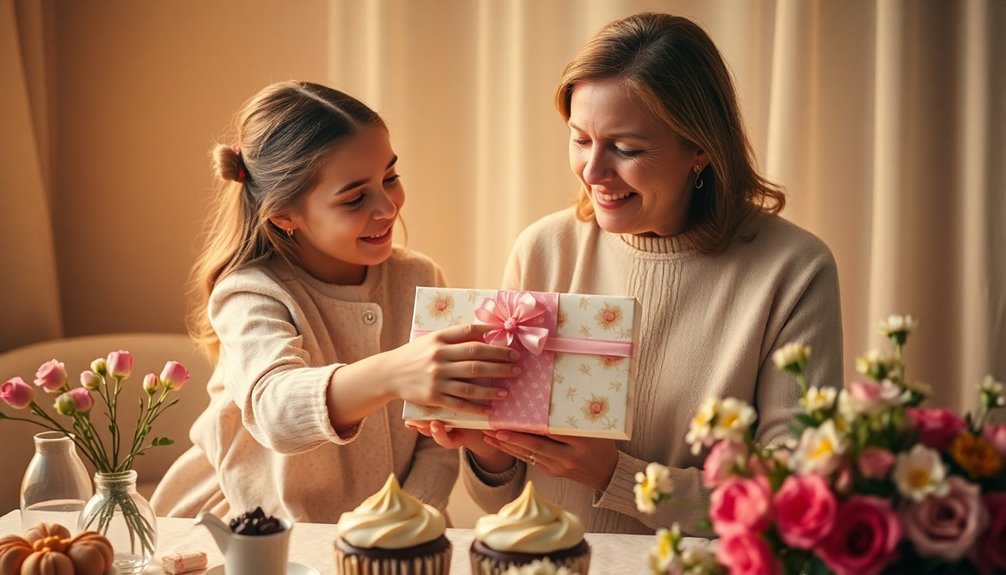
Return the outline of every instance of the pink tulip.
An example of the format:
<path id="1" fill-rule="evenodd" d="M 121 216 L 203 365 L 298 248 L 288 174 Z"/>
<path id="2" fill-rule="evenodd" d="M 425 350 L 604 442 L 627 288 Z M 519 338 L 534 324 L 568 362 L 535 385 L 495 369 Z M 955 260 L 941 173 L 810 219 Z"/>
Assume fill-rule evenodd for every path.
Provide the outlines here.
<path id="1" fill-rule="evenodd" d="M 730 575 L 774 575 L 782 572 L 781 566 L 772 554 L 765 540 L 756 534 L 748 531 L 739 531 L 720 539 L 716 552 L 716 559 L 729 570 Z"/>
<path id="2" fill-rule="evenodd" d="M 706 458 L 703 470 L 703 478 L 705 486 L 709 488 L 716 488 L 727 479 L 736 475 L 737 468 L 742 466 L 748 454 L 746 446 L 738 442 L 724 440 L 716 443 L 712 448 Z"/>
<path id="3" fill-rule="evenodd" d="M 38 386 L 43 388 L 47 393 L 55 393 L 66 384 L 67 377 L 64 364 L 53 359 L 40 365 L 36 372 L 34 383 Z"/>
<path id="4" fill-rule="evenodd" d="M 996 450 L 1001 456 L 1006 457 L 1006 424 L 988 424 L 983 429 L 983 436 L 994 446 Z"/>
<path id="5" fill-rule="evenodd" d="M 949 492 L 942 497 L 932 495 L 919 502 L 910 501 L 901 512 L 906 537 L 912 541 L 918 554 L 923 557 L 940 558 L 958 561 L 968 552 L 987 522 L 987 513 L 981 506 L 981 491 L 978 485 L 970 483 L 961 477 L 955 475 L 948 478 Z"/>
<path id="6" fill-rule="evenodd" d="M 86 413 L 90 411 L 94 404 L 93 397 L 88 389 L 80 387 L 72 389 L 68 392 L 69 396 L 73 398 L 75 406 L 75 412 L 80 413 Z"/>
<path id="7" fill-rule="evenodd" d="M 830 533 L 835 520 L 838 504 L 836 497 L 829 488 L 828 484 L 820 475 L 812 473 L 787 476 L 773 500 L 773 505 L 777 527 L 782 538 L 789 546 L 804 549 L 810 549 L 819 541 Z"/>
<path id="8" fill-rule="evenodd" d="M 944 450 L 950 443 L 956 435 L 965 429 L 966 423 L 956 414 L 949 409 L 941 408 L 906 408 L 909 425 L 917 432 L 920 443 L 937 450 Z"/>
<path id="9" fill-rule="evenodd" d="M 143 384 L 143 388 L 146 393 L 151 395 L 155 393 L 157 389 L 160 382 L 157 377 L 154 373 L 149 373 L 144 377 Z"/>
<path id="10" fill-rule="evenodd" d="M 835 575 L 875 575 L 883 570 L 891 560 L 902 533 L 902 528 L 888 501 L 876 496 L 853 495 L 840 504 L 834 525 L 830 533 L 819 544 L 817 554 Z"/>
<path id="11" fill-rule="evenodd" d="M 895 462 L 895 457 L 893 453 L 886 449 L 878 447 L 869 447 L 860 452 L 857 460 L 859 471 L 862 477 L 869 479 L 884 479 L 888 474 Z"/>
<path id="12" fill-rule="evenodd" d="M 120 350 L 109 353 L 106 362 L 106 367 L 109 374 L 120 379 L 128 378 L 131 373 L 133 365 L 133 358 L 131 352 Z"/>
<path id="13" fill-rule="evenodd" d="M 1006 572 L 1006 492 L 991 492 L 984 495 L 983 501 L 989 515 L 989 523 L 987 528 L 978 539 L 977 543 L 971 554 L 974 563 L 982 575 L 989 575 Z"/>
<path id="14" fill-rule="evenodd" d="M 733 477 L 722 483 L 711 495 L 709 513 L 715 532 L 721 536 L 740 531 L 759 531 L 765 528 L 769 521 L 770 501 L 769 488 L 764 479 L 752 479 Z"/>
<path id="15" fill-rule="evenodd" d="M 168 361 L 165 365 L 161 373 L 160 379 L 169 390 L 179 390 L 189 378 L 189 372 L 182 364 L 176 361 Z"/>
<path id="16" fill-rule="evenodd" d="M 0 385 L 0 397 L 6 404 L 15 409 L 22 409 L 30 405 L 34 398 L 34 390 L 20 377 L 14 377 Z"/>

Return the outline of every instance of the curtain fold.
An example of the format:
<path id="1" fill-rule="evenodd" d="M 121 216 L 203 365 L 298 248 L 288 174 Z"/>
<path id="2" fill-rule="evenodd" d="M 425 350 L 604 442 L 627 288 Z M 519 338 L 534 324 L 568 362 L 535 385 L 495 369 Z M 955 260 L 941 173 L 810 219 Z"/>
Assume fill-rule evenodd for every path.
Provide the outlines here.
<path id="1" fill-rule="evenodd" d="M 41 65 L 40 51 L 27 54 L 22 48 L 41 50 L 41 19 L 22 15 L 20 23 L 14 0 L 0 0 L 0 78 L 0 120 L 4 136 L 0 148 L 0 212 L 3 216 L 3 224 L 0 228 L 0 245 L 7 247 L 0 252 L 0 267 L 4 272 L 0 287 L 0 350 L 61 336 L 63 329 L 51 218 L 44 174 L 45 128 L 37 125 L 46 115 L 41 105 L 32 106 L 30 85 L 39 90 L 41 72 L 27 64 Z M 44 92 L 35 91 L 36 104 L 44 99 Z"/>

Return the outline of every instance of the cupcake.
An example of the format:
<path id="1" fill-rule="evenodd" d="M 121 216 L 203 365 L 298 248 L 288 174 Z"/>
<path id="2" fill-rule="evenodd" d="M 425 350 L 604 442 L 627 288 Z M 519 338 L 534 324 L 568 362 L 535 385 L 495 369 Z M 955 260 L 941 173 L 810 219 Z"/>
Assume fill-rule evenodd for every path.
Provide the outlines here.
<path id="1" fill-rule="evenodd" d="M 445 521 L 443 515 L 435 508 L 419 501 L 402 490 L 395 476 L 391 474 L 381 490 L 368 498 L 354 510 L 342 514 L 337 525 L 338 537 L 335 544 L 335 563 L 338 575 L 447 575 L 450 569 L 451 545 L 445 534 Z"/>
<path id="2" fill-rule="evenodd" d="M 587 575 L 590 561 L 590 548 L 584 539 L 584 530 L 579 518 L 558 506 L 539 497 L 530 480 L 519 497 L 501 508 L 498 514 L 484 516 L 477 521 L 474 531 L 474 538 L 470 551 L 472 575 L 500 575 L 515 567 L 519 568 L 537 561 L 547 560 L 557 568 L 565 568 L 568 572 L 580 575 Z"/>

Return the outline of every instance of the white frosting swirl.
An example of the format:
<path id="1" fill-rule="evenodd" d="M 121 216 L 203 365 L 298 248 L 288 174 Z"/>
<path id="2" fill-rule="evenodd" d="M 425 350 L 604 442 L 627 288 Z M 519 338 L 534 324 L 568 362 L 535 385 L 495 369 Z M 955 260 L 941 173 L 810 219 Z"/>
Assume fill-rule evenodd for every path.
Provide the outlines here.
<path id="1" fill-rule="evenodd" d="M 495 551 L 527 553 L 550 553 L 574 547 L 583 540 L 584 530 L 581 521 L 574 515 L 567 512 L 557 505 L 546 501 L 539 497 L 531 481 L 528 480 L 522 493 L 518 498 L 502 507 L 498 514 L 483 516 L 476 522 L 474 537 Z"/>
<path id="2" fill-rule="evenodd" d="M 438 509 L 421 502 L 402 490 L 393 472 L 380 491 L 364 500 L 356 509 L 341 515 L 337 527 L 337 534 L 352 546 L 362 548 L 402 549 L 415 546 L 435 540 L 445 533 L 445 519 Z"/>

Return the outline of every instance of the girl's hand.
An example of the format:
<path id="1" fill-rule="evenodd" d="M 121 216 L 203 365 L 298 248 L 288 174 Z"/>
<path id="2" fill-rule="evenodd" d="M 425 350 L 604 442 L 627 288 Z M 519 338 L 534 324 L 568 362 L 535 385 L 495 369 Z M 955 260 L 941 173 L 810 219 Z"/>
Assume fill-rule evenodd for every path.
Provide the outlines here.
<path id="1" fill-rule="evenodd" d="M 484 403 L 504 398 L 508 392 L 505 388 L 471 381 L 475 379 L 506 379 L 520 375 L 520 368 L 513 363 L 520 357 L 515 350 L 483 343 L 483 334 L 493 326 L 469 324 L 447 328 L 425 335 L 396 349 L 374 357 L 380 358 L 388 387 L 394 395 L 418 405 L 442 407 L 457 411 L 484 414 L 490 412 Z"/>
<path id="2" fill-rule="evenodd" d="M 514 458 L 491 446 L 486 442 L 484 433 L 478 430 L 449 427 L 439 420 L 423 421 L 409 419 L 405 421 L 405 425 L 428 437 L 432 438 L 442 447 L 449 449 L 465 448 L 472 452 L 482 469 L 490 472 L 497 473 L 510 468 L 514 462 Z"/>
<path id="3" fill-rule="evenodd" d="M 506 430 L 485 431 L 486 442 L 500 450 L 541 469 L 548 475 L 567 478 L 602 492 L 606 489 L 617 465 L 618 451 L 614 440 L 563 436 L 539 435 Z"/>

